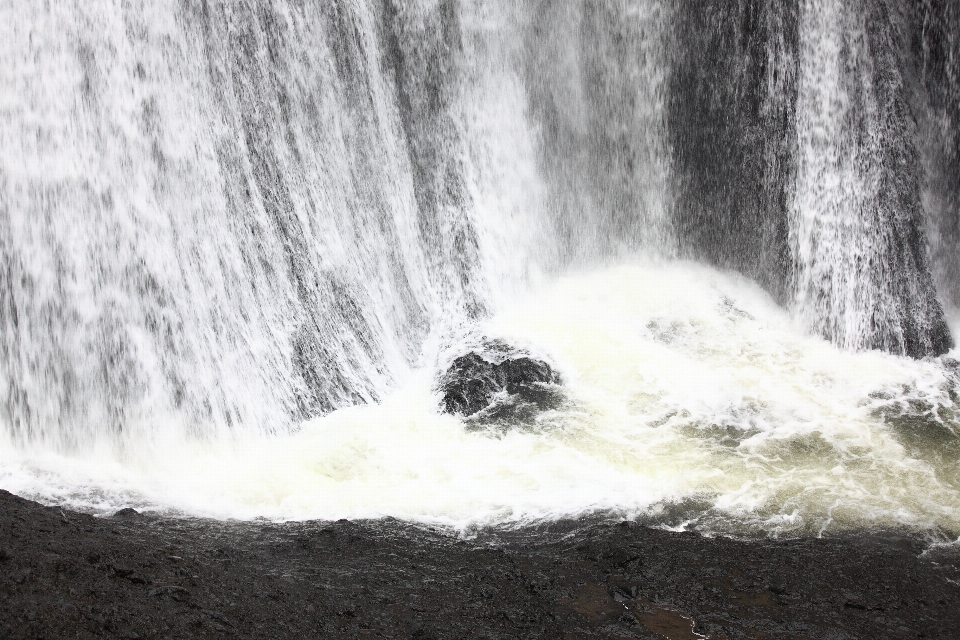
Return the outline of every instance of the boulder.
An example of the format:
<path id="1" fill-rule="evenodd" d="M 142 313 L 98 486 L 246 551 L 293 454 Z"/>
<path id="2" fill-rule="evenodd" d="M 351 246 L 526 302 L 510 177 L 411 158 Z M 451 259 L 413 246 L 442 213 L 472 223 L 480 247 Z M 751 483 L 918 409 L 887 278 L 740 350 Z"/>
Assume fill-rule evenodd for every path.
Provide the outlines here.
<path id="1" fill-rule="evenodd" d="M 444 413 L 462 416 L 481 423 L 500 421 L 518 422 L 531 422 L 539 412 L 555 408 L 563 401 L 560 376 L 550 364 L 527 353 L 500 342 L 489 342 L 481 348 L 456 358 L 440 378 L 438 387 L 442 396 L 441 409 Z"/>

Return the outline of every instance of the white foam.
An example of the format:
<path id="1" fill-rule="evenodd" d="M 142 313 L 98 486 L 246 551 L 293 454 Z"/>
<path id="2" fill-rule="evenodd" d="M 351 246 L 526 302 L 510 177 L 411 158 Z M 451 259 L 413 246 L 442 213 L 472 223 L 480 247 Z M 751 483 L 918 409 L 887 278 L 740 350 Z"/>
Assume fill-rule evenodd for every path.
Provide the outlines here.
<path id="1" fill-rule="evenodd" d="M 378 405 L 349 408 L 307 423 L 295 435 L 209 441 L 134 442 L 73 458 L 0 444 L 0 487 L 42 500 L 103 513 L 128 505 L 221 518 L 329 519 L 391 516 L 464 528 L 610 510 L 628 516 L 661 509 L 663 503 L 692 497 L 714 505 L 710 522 L 757 530 L 812 530 L 873 524 L 960 529 L 960 494 L 955 461 L 939 461 L 937 441 L 909 448 L 895 429 L 878 415 L 879 408 L 915 401 L 953 412 L 947 371 L 937 361 L 916 361 L 876 352 L 850 353 L 804 333 L 760 290 L 747 280 L 693 264 L 637 264 L 569 276 L 519 298 L 481 329 L 487 336 L 503 338 L 552 358 L 566 380 L 570 405 L 543 415 L 535 428 L 504 433 L 468 431 L 458 418 L 438 415 L 433 366 L 411 372 L 403 386 Z"/>

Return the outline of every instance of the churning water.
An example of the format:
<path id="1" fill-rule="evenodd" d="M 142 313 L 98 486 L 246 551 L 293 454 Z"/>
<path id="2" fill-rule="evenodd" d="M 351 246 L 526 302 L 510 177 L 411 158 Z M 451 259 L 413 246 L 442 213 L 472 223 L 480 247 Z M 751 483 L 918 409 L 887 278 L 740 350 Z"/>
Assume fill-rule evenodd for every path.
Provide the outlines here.
<path id="1" fill-rule="evenodd" d="M 852 353 L 805 334 L 759 288 L 742 278 L 689 263 L 662 265 L 632 265 L 567 276 L 510 305 L 479 329 L 486 335 L 504 338 L 552 359 L 568 383 L 566 405 L 540 415 L 534 425 L 467 429 L 459 418 L 438 415 L 434 366 L 409 372 L 404 385 L 376 405 L 347 408 L 305 423 L 295 435 L 208 441 L 162 439 L 68 457 L 42 451 L 4 449 L 2 484 L 16 492 L 105 513 L 128 504 L 220 517 L 323 518 L 394 516 L 463 527 L 610 511 L 627 517 L 646 514 L 675 525 L 688 521 L 711 530 L 815 533 L 825 529 L 899 524 L 960 532 L 960 364 L 946 360 L 919 361 L 880 353 Z"/>
<path id="2" fill-rule="evenodd" d="M 960 374 L 942 305 L 952 307 L 955 252 L 948 217 L 957 216 L 953 150 L 929 140 L 956 131 L 956 82 L 941 58 L 955 55 L 956 16 L 935 3 L 891 12 L 854 0 L 764 2 L 355 0 L 351 2 L 22 2 L 0 10 L 0 488 L 44 501 L 105 514 L 124 506 L 222 518 L 330 519 L 392 516 L 465 528 L 601 512 L 714 531 L 811 533 L 855 527 L 900 525 L 960 535 Z M 478 425 L 440 412 L 436 378 L 452 360 L 486 339 L 502 340 L 551 361 L 564 380 L 564 402 L 530 422 Z M 927 233 L 936 236 L 936 264 L 928 264 Z M 931 40 L 933 18 L 947 25 Z"/>

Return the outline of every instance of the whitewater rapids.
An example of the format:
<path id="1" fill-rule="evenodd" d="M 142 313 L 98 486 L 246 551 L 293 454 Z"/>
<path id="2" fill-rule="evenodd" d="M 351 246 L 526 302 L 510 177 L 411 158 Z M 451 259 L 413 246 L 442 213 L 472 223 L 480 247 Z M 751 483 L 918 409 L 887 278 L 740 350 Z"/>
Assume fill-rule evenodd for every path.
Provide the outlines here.
<path id="1" fill-rule="evenodd" d="M 513 301 L 474 333 L 505 339 L 554 361 L 567 382 L 569 401 L 561 409 L 542 414 L 534 428 L 471 430 L 458 418 L 438 414 L 435 374 L 463 346 L 435 339 L 420 368 L 380 404 L 346 408 L 306 423 L 295 434 L 227 439 L 176 437 L 116 441 L 68 457 L 3 441 L 0 447 L 0 486 L 22 496 L 104 515 L 124 507 L 174 514 L 223 518 L 288 520 L 393 517 L 463 529 L 600 513 L 733 533 L 816 533 L 853 527 L 900 526 L 951 533 L 960 531 L 960 440 L 957 436 L 957 370 L 949 359 L 918 361 L 877 352 L 852 353 L 802 333 L 763 291 L 745 279 L 692 264 L 637 264 L 565 276 Z"/>

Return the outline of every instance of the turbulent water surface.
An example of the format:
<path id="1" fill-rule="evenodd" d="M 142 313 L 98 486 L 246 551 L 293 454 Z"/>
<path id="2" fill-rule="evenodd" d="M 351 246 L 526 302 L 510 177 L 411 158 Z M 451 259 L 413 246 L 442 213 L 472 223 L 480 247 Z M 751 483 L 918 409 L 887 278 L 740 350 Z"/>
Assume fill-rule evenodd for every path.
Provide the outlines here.
<path id="1" fill-rule="evenodd" d="M 222 518 L 330 519 L 390 516 L 470 528 L 602 512 L 713 531 L 817 534 L 826 530 L 899 525 L 960 536 L 960 373 L 948 320 L 957 306 L 960 67 L 960 15 L 948 2 L 868 0 L 691 0 L 509 1 L 451 0 L 68 2 L 17 0 L 0 11 L 0 487 L 44 501 L 105 514 L 124 506 Z M 564 381 L 563 402 L 527 421 L 478 423 L 441 413 L 437 378 L 454 359 L 487 340 L 503 341 L 549 361 Z"/>
<path id="2" fill-rule="evenodd" d="M 623 266 L 565 277 L 509 306 L 480 329 L 489 336 L 503 337 L 552 359 L 568 382 L 568 399 L 563 407 L 541 414 L 533 424 L 468 429 L 459 418 L 438 415 L 433 366 L 411 371 L 404 386 L 376 405 L 343 409 L 305 424 L 295 435 L 210 441 L 163 439 L 129 443 L 78 456 L 4 450 L 3 484 L 23 495 L 42 496 L 79 508 L 105 512 L 130 504 L 220 517 L 293 519 L 395 516 L 462 527 L 609 511 L 626 516 L 649 515 L 664 523 L 736 531 L 817 532 L 830 528 L 900 524 L 960 532 L 960 417 L 960 364 L 948 359 L 920 361 L 879 353 L 850 353 L 804 333 L 760 289 L 739 277 L 690 264 Z"/>

